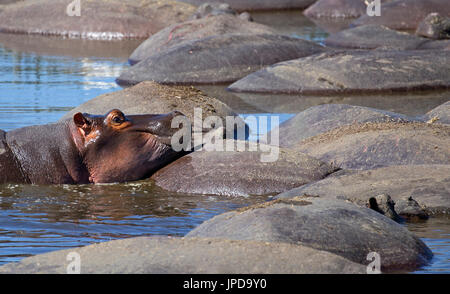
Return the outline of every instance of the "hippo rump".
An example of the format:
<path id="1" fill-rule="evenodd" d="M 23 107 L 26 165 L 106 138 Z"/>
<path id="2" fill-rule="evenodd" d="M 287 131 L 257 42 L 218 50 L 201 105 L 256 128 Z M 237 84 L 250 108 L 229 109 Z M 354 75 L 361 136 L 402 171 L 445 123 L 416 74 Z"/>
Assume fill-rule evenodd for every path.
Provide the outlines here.
<path id="1" fill-rule="evenodd" d="M 6 132 L 0 130 L 0 183 L 65 184 L 105 183 L 130 181 L 144 179 L 160 168 L 183 154 L 175 151 L 170 146 L 171 137 L 178 129 L 170 127 L 173 118 L 182 114 L 176 111 L 166 114 L 153 114 L 125 116 L 120 110 L 115 109 L 102 116 L 78 113 L 74 114 L 72 118 L 53 124 L 26 127 Z"/>

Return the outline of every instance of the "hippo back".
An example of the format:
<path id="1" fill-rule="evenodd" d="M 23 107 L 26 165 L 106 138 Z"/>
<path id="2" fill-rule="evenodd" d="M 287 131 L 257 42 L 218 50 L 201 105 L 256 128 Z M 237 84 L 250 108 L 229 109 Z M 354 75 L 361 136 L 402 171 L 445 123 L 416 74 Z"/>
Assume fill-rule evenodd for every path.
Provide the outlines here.
<path id="1" fill-rule="evenodd" d="M 11 150 L 6 142 L 6 132 L 0 129 L 0 184 L 5 183 L 22 183 L 27 182 L 26 178 L 23 175 L 21 171 L 20 166 L 17 161 Z"/>

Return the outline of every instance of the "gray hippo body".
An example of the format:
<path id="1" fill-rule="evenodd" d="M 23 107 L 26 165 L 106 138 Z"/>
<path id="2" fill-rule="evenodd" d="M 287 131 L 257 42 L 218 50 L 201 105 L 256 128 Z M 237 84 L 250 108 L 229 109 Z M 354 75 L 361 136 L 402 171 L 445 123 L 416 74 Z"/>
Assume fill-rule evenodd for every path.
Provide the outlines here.
<path id="1" fill-rule="evenodd" d="M 140 115 L 126 116 L 118 110 L 113 110 L 105 116 L 96 116 L 78 113 L 70 119 L 53 124 L 33 126 L 21 128 L 7 132 L 0 130 L 0 183 L 63 184 L 78 184 L 132 181 L 144 178 L 176 158 L 179 153 L 172 150 L 168 143 L 174 129 L 169 128 L 172 118 L 181 114 L 177 112 L 161 115 Z"/>

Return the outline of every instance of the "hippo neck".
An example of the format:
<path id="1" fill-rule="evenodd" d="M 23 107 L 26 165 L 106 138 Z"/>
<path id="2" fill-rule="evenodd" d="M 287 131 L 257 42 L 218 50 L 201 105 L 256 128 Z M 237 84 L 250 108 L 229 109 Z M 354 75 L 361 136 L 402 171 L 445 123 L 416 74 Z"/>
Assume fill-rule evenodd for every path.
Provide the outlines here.
<path id="1" fill-rule="evenodd" d="M 86 168 L 71 135 L 69 125 L 67 121 L 48 125 L 26 127 L 14 130 L 6 133 L 6 142 L 20 166 L 21 171 L 29 183 L 38 184 L 66 184 L 89 183 L 89 176 Z"/>

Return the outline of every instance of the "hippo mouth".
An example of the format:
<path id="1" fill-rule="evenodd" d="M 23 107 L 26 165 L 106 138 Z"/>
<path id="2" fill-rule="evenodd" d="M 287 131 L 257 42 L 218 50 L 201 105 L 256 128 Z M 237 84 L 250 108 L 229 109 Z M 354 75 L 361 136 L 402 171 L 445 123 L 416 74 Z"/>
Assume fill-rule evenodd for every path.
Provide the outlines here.
<path id="1" fill-rule="evenodd" d="M 165 145 L 170 146 L 172 145 L 171 140 L 172 140 L 172 136 L 167 136 L 153 135 L 156 139 L 159 142 Z"/>
<path id="2" fill-rule="evenodd" d="M 152 142 L 150 143 L 153 144 L 157 142 L 162 144 L 164 145 L 171 146 L 172 135 L 160 134 L 156 134 L 153 132 L 147 129 L 136 129 L 133 131 L 140 133 L 144 133 L 148 135 L 147 141 L 146 143 Z"/>

